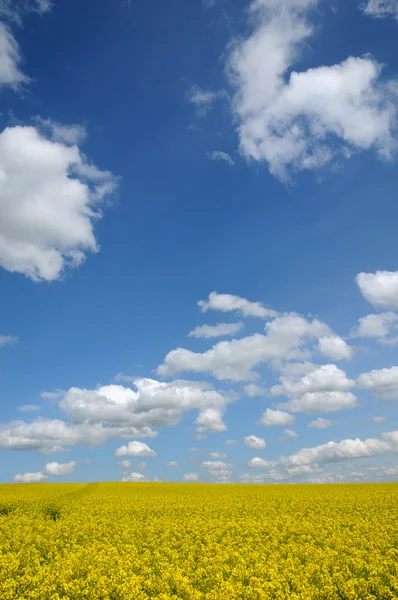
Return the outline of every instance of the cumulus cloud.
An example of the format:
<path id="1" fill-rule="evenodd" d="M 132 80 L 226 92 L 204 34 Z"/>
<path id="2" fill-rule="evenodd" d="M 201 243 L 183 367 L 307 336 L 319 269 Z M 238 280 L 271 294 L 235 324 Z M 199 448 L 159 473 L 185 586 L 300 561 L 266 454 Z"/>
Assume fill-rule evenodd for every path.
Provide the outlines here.
<path id="1" fill-rule="evenodd" d="M 252 397 L 257 397 L 265 395 L 267 391 L 266 388 L 253 384 L 249 384 L 243 387 L 244 391 L 244 392 L 247 396 Z"/>
<path id="2" fill-rule="evenodd" d="M 297 382 L 289 377 L 283 376 L 280 378 L 281 384 L 271 388 L 271 395 L 278 396 L 284 395 L 290 397 L 309 392 L 340 391 L 355 386 L 355 381 L 348 379 L 344 371 L 340 369 L 334 364 L 328 364 L 326 365 L 316 366 L 313 370 L 305 375 Z"/>
<path id="3" fill-rule="evenodd" d="M 197 430 L 198 433 L 213 433 L 225 431 L 228 429 L 222 420 L 222 411 L 218 408 L 213 408 L 212 407 L 201 410 L 195 422 L 196 425 L 198 425 Z"/>
<path id="4" fill-rule="evenodd" d="M 0 448 L 11 450 L 34 450 L 47 454 L 64 451 L 64 447 L 82 444 L 92 447 L 98 446 L 112 440 L 127 439 L 133 437 L 156 437 L 157 433 L 147 427 L 140 428 L 130 427 L 108 427 L 101 423 L 92 424 L 88 423 L 76 424 L 70 424 L 58 419 L 38 418 L 30 424 L 23 421 L 14 421 L 0 426 Z"/>
<path id="5" fill-rule="evenodd" d="M 51 138 L 54 142 L 60 142 L 67 145 L 76 145 L 81 144 L 85 140 L 87 133 L 84 127 L 78 124 L 72 124 L 66 125 L 50 119 L 44 119 L 39 116 L 35 118 L 38 123 Z M 92 169 L 94 168 L 91 164 Z"/>
<path id="6" fill-rule="evenodd" d="M 230 446 L 235 445 L 239 442 L 237 440 L 229 439 L 224 442 L 225 447 L 226 446 Z"/>
<path id="7" fill-rule="evenodd" d="M 250 468 L 268 468 L 273 467 L 275 463 L 259 457 L 254 457 L 249 461 L 247 466 Z"/>
<path id="8" fill-rule="evenodd" d="M 176 467 L 178 466 L 176 461 L 170 461 L 168 462 L 167 462 L 165 466 L 168 467 Z"/>
<path id="9" fill-rule="evenodd" d="M 320 353 L 330 359 L 338 361 L 351 358 L 352 354 L 352 348 L 341 338 L 337 336 L 328 336 L 319 338 L 318 348 Z"/>
<path id="10" fill-rule="evenodd" d="M 359 273 L 356 278 L 356 281 L 362 294 L 366 300 L 376 307 L 383 309 L 398 309 L 398 272 L 382 271 L 378 271 L 375 273 Z"/>
<path id="11" fill-rule="evenodd" d="M 211 160 L 223 161 L 228 163 L 228 164 L 232 166 L 236 163 L 235 162 L 230 154 L 222 151 L 214 151 L 208 155 Z"/>
<path id="12" fill-rule="evenodd" d="M 41 472 L 26 472 L 28 473 L 20 474 L 16 474 L 14 477 L 14 482 L 21 483 L 35 483 L 40 482 L 48 478 L 47 477 L 47 476 Z"/>
<path id="13" fill-rule="evenodd" d="M 309 392 L 297 397 L 293 398 L 288 402 L 277 405 L 293 412 L 305 413 L 309 414 L 319 412 L 323 413 L 334 412 L 344 409 L 349 409 L 358 406 L 358 401 L 356 396 L 350 392 L 336 391 L 326 391 L 322 392 Z"/>
<path id="14" fill-rule="evenodd" d="M 322 418 L 318 418 L 314 420 L 313 420 L 308 423 L 308 427 L 310 428 L 321 429 L 325 429 L 331 426 L 333 423 L 332 421 L 327 419 Z"/>
<path id="15" fill-rule="evenodd" d="M 145 479 L 144 475 L 140 473 L 132 472 L 122 478 L 121 482 L 135 482 L 144 481 Z"/>
<path id="16" fill-rule="evenodd" d="M 185 473 L 183 477 L 184 481 L 189 482 L 194 482 L 199 480 L 199 475 L 195 472 L 188 472 L 190 473 Z"/>
<path id="17" fill-rule="evenodd" d="M 74 472 L 76 467 L 76 461 L 71 461 L 66 463 L 51 462 L 46 464 L 42 472 L 46 475 L 61 476 L 66 474 L 70 474 Z"/>
<path id="18" fill-rule="evenodd" d="M 200 372 L 210 372 L 217 378 L 221 380 L 240 381 L 254 379 L 259 376 L 252 369 L 265 362 L 291 359 L 302 355 L 302 346 L 308 341 L 328 334 L 330 330 L 326 325 L 316 319 L 308 320 L 296 313 L 287 313 L 265 324 L 265 335 L 257 333 L 237 340 L 219 342 L 210 349 L 203 353 L 196 353 L 186 349 L 178 348 L 169 352 L 157 370 L 160 375 L 167 376 L 183 371 Z M 202 307 L 205 311 L 209 304 L 205 302 Z"/>
<path id="19" fill-rule="evenodd" d="M 263 484 L 265 479 L 263 475 L 253 475 L 246 473 L 244 473 L 240 478 L 241 483 L 246 484 Z"/>
<path id="20" fill-rule="evenodd" d="M 382 18 L 391 16 L 398 20 L 398 4 L 397 0 L 367 0 L 361 7 L 364 13 L 369 16 L 375 18 Z"/>
<path id="21" fill-rule="evenodd" d="M 301 477 L 304 475 L 309 475 L 322 470 L 318 468 L 309 466 L 310 465 L 301 465 L 303 466 L 290 467 L 286 469 L 287 472 L 290 476 L 295 477 Z"/>
<path id="22" fill-rule="evenodd" d="M 373 370 L 367 373 L 361 374 L 358 379 L 358 383 L 361 388 L 368 389 L 374 392 L 378 398 L 385 400 L 398 400 L 398 366 L 394 366 L 390 368 L 385 368 L 378 370 Z"/>
<path id="23" fill-rule="evenodd" d="M 393 136 L 396 114 L 396 89 L 392 82 L 383 82 L 381 78 L 382 66 L 370 56 L 348 58 L 339 64 L 314 68 L 299 72 L 291 69 L 301 56 L 303 48 L 315 31 L 309 17 L 318 0 L 279 2 L 272 0 L 254 0 L 250 6 L 250 16 L 254 26 L 249 36 L 233 45 L 227 63 L 227 71 L 235 91 L 233 106 L 238 125 L 241 151 L 248 158 L 267 162 L 271 173 L 280 178 L 287 178 L 290 170 L 306 170 L 319 168 L 338 158 L 347 158 L 354 151 L 375 149 L 382 158 L 389 158 L 395 149 Z"/>
<path id="24" fill-rule="evenodd" d="M 336 462 L 347 460 L 362 458 L 366 458 L 394 453 L 398 450 L 398 432 L 392 432 L 383 434 L 382 439 L 370 438 L 363 441 L 359 438 L 353 439 L 345 439 L 340 442 L 331 441 L 321 445 L 311 448 L 304 448 L 289 456 L 283 457 L 279 460 L 279 464 L 289 467 Z"/>
<path id="25" fill-rule="evenodd" d="M 290 429 L 285 429 L 284 432 L 285 435 L 290 438 L 295 438 L 299 437 L 297 433 L 294 431 Z"/>
<path id="26" fill-rule="evenodd" d="M 374 314 L 370 314 L 359 319 L 357 329 L 356 327 L 352 333 L 353 337 L 364 338 L 376 338 L 380 342 L 387 345 L 393 345 L 398 343 L 398 337 L 388 337 L 390 334 L 398 329 L 398 315 L 392 312 L 383 312 L 385 313 Z"/>
<path id="27" fill-rule="evenodd" d="M 207 338 L 220 337 L 233 335 L 237 333 L 242 329 L 244 325 L 242 322 L 227 324 L 229 323 L 221 323 L 213 326 L 209 325 L 204 325 L 196 327 L 194 330 L 190 331 L 188 335 L 191 337 L 202 338 L 206 339 Z"/>
<path id="28" fill-rule="evenodd" d="M 252 448 L 259 449 L 261 449 L 266 448 L 266 444 L 265 440 L 256 436 L 252 435 L 244 437 L 244 444 Z"/>
<path id="29" fill-rule="evenodd" d="M 285 412 L 279 410 L 275 410 L 268 408 L 263 414 L 261 418 L 261 424 L 268 426 L 276 426 L 291 425 L 295 423 L 295 417 Z"/>
<path id="30" fill-rule="evenodd" d="M 126 459 L 121 461 L 120 460 L 119 464 L 123 469 L 127 470 L 131 468 L 132 464 L 129 460 Z"/>
<path id="31" fill-rule="evenodd" d="M 83 263 L 88 252 L 98 252 L 99 248 L 94 235 L 94 223 L 101 217 L 100 202 L 116 189 L 116 180 L 110 172 L 100 170 L 89 164 L 76 145 L 70 146 L 60 142 L 54 142 L 40 134 L 36 128 L 28 126 L 7 127 L 0 135 L 0 177 L 2 193 L 0 199 L 1 220 L 0 225 L 0 266 L 11 272 L 21 273 L 34 281 L 52 281 L 60 278 L 67 268 L 75 268 Z M 83 171 L 92 167 L 96 175 Z"/>
<path id="32" fill-rule="evenodd" d="M 381 423 L 386 421 L 387 420 L 386 417 L 382 416 L 373 416 L 372 419 L 375 423 Z"/>
<path id="33" fill-rule="evenodd" d="M 287 376 L 281 376 L 281 385 L 277 385 L 270 389 L 273 396 L 279 396 L 284 395 L 292 399 L 288 402 L 277 405 L 293 412 L 302 412 L 306 413 L 319 412 L 333 412 L 342 409 L 355 407 L 358 402 L 356 396 L 350 392 L 346 391 L 349 388 L 355 386 L 355 381 L 348 379 L 345 373 L 335 365 L 329 364 L 316 367 L 310 372 L 303 376 L 299 381 L 295 381 L 294 378 Z"/>
<path id="34" fill-rule="evenodd" d="M 227 483 L 230 479 L 232 471 L 231 470 L 231 465 L 220 460 L 216 461 L 204 460 L 200 465 L 202 469 L 207 469 L 207 472 L 213 477 L 215 477 L 218 483 Z"/>
<path id="35" fill-rule="evenodd" d="M 130 441 L 128 444 L 120 447 L 116 450 L 115 455 L 117 457 L 127 456 L 134 457 L 150 457 L 157 456 L 157 453 L 153 450 L 146 444 L 142 442 L 136 441 Z"/>
<path id="36" fill-rule="evenodd" d="M 227 400 L 218 392 L 214 391 L 208 383 L 178 380 L 166 383 L 146 378 L 134 379 L 133 384 L 137 391 L 118 385 L 103 386 L 95 390 L 72 388 L 65 394 L 59 405 L 60 409 L 71 418 L 74 423 L 94 423 L 103 422 L 114 425 L 144 427 L 175 425 L 179 422 L 184 411 L 210 406 L 223 406 Z"/>
<path id="37" fill-rule="evenodd" d="M 227 455 L 225 453 L 219 452 L 211 452 L 209 453 L 211 457 L 217 459 L 217 458 L 222 459 L 227 458 Z"/>
<path id="38" fill-rule="evenodd" d="M 271 309 L 266 308 L 261 302 L 253 302 L 241 297 L 228 294 L 219 294 L 214 291 L 209 294 L 208 300 L 200 300 L 197 305 L 201 308 L 202 312 L 207 312 L 208 310 L 212 310 L 224 312 L 236 312 L 245 317 L 258 317 L 266 319 L 277 316 L 277 312 Z"/>
<path id="39" fill-rule="evenodd" d="M 215 475 L 220 475 L 220 473 L 229 475 L 230 471 L 231 465 L 222 461 L 202 461 L 200 467 L 208 470 L 210 474 Z"/>

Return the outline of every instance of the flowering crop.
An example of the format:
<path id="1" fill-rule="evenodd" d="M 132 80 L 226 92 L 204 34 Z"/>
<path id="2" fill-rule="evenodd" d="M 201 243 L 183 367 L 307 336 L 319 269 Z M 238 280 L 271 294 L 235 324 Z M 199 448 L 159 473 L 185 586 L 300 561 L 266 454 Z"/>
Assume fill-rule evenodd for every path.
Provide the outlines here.
<path id="1" fill-rule="evenodd" d="M 0 600 L 81 600 L 207 599 L 212 600 L 247 599 L 387 600 L 398 597 L 398 484 L 313 485 L 221 485 L 140 483 L 103 483 L 99 484 L 40 484 L 0 486 Z"/>

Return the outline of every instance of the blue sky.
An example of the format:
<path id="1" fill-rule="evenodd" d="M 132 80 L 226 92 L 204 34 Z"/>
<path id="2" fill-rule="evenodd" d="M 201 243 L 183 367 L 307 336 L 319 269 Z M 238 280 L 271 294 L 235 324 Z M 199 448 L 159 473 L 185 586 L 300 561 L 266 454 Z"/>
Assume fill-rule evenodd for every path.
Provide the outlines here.
<path id="1" fill-rule="evenodd" d="M 398 65 L 396 46 L 398 7 L 396 0 L 370 0 L 364 3 L 314 0 L 207 0 L 192 2 L 77 0 L 0 0 L 0 283 L 2 307 L 0 326 L 0 481 L 94 481 L 141 480 L 235 482 L 290 482 L 389 481 L 397 479 L 398 323 L 397 153 Z"/>

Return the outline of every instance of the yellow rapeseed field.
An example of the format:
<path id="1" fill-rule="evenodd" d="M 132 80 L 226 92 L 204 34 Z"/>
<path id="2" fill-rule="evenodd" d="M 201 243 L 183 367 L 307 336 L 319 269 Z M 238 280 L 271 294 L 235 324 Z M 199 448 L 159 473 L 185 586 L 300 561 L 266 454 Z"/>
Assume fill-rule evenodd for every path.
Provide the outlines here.
<path id="1" fill-rule="evenodd" d="M 202 599 L 216 600 L 243 599 L 376 599 L 385 600 L 398 597 L 398 484 L 313 485 L 221 485 L 143 483 L 94 483 L 90 484 L 37 484 L 0 486 L 0 600 L 116 599 Z"/>

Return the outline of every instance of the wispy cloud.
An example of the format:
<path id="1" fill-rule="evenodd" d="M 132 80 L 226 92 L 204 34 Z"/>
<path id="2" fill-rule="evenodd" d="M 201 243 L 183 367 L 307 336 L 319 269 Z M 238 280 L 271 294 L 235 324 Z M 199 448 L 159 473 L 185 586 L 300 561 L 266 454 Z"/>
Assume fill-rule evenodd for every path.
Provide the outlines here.
<path id="1" fill-rule="evenodd" d="M 232 166 L 236 163 L 235 162 L 231 155 L 229 153 L 221 151 L 213 151 L 208 155 L 211 160 L 215 160 L 222 161 L 226 162 Z"/>

